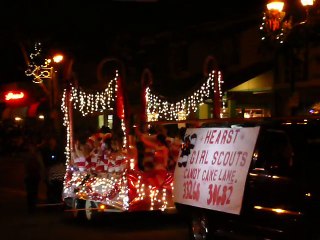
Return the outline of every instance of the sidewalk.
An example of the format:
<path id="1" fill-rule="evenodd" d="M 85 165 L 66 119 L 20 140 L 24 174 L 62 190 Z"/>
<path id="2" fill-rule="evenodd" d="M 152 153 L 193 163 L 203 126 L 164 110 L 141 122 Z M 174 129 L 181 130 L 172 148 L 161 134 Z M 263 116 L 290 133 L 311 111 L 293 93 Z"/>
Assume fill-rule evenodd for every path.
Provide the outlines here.
<path id="1" fill-rule="evenodd" d="M 14 215 L 19 215 L 27 213 L 26 193 L 24 183 L 24 170 L 23 153 L 19 153 L 13 155 L 13 154 L 1 156 L 0 160 L 1 164 L 0 173 L 0 206 L 1 212 L 0 217 L 2 218 L 3 216 L 7 217 L 13 214 L 12 211 L 14 212 Z M 39 207 L 45 206 L 41 203 L 44 203 L 46 198 L 46 187 L 44 181 L 41 181 L 39 188 Z"/>
<path id="2" fill-rule="evenodd" d="M 26 196 L 25 192 L 19 190 L 15 190 L 3 188 L 0 188 L 0 207 L 1 211 L 0 218 L 0 225 L 1 239 L 3 240 L 24 239 L 28 240 L 35 239 L 44 239 L 45 234 L 43 232 L 50 229 L 50 226 L 55 226 L 61 222 L 63 218 L 63 210 L 62 208 L 43 206 L 42 207 L 38 206 L 35 212 L 31 214 L 27 212 Z"/>

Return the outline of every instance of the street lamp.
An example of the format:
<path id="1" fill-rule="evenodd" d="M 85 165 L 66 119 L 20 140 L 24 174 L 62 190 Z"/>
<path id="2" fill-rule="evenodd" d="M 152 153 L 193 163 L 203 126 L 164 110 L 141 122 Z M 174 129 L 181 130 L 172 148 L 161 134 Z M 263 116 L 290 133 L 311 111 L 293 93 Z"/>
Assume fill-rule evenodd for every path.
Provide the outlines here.
<path id="1" fill-rule="evenodd" d="M 298 22 L 293 21 L 293 14 L 291 13 L 287 14 L 285 10 L 287 6 L 283 0 L 270 0 L 266 6 L 266 10 L 264 13 L 261 25 L 260 24 L 260 29 L 262 32 L 262 36 L 261 40 L 268 40 L 275 41 L 279 43 L 283 43 L 287 35 L 291 29 L 298 25 L 306 23 L 309 19 L 310 9 L 314 4 L 314 0 L 301 0 L 301 4 L 305 10 L 305 14 L 304 21 L 296 21 Z"/>
<path id="2" fill-rule="evenodd" d="M 52 76 L 49 83 L 49 88 L 51 91 L 51 97 L 50 95 L 51 101 L 51 108 L 54 109 L 57 107 L 57 102 L 60 94 L 59 93 L 59 83 L 57 75 L 57 70 L 55 70 L 55 66 L 53 65 L 51 65 L 52 71 Z M 64 57 L 62 54 L 56 54 L 52 56 L 52 59 L 54 63 L 59 64 L 63 61 Z"/>
<path id="3" fill-rule="evenodd" d="M 64 56 L 60 54 L 57 54 L 52 57 L 54 58 L 52 58 L 55 63 L 60 63 L 62 60 L 63 62 Z"/>
<path id="4" fill-rule="evenodd" d="M 292 0 L 289 5 L 282 0 L 272 0 L 267 3 L 260 28 L 262 35 L 261 40 L 266 43 L 268 50 L 274 50 L 274 87 L 273 91 L 274 97 L 274 114 L 277 115 L 293 116 L 303 111 L 308 101 L 308 94 L 306 89 L 310 87 L 311 82 L 310 73 L 312 71 L 309 65 L 311 60 L 310 55 L 310 51 L 314 51 L 315 47 L 318 25 L 318 11 L 315 7 L 315 0 L 300 0 L 299 5 L 295 5 Z"/>

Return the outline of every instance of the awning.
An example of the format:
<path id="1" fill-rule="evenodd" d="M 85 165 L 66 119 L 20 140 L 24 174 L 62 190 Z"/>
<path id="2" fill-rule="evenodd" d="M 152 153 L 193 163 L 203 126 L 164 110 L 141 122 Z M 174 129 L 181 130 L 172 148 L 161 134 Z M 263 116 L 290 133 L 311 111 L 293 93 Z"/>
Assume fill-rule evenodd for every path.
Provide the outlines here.
<path id="1" fill-rule="evenodd" d="M 274 79 L 273 73 L 272 71 L 268 71 L 253 78 L 227 91 L 230 92 L 257 92 L 255 93 L 262 92 L 268 92 L 272 90 L 273 86 L 273 77 Z"/>

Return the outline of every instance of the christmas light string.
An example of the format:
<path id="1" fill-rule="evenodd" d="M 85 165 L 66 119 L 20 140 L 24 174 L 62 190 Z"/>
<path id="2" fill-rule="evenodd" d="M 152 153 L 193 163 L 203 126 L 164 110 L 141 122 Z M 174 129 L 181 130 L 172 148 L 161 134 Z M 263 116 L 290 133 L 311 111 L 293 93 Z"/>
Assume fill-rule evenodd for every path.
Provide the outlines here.
<path id="1" fill-rule="evenodd" d="M 180 100 L 176 102 L 170 102 L 154 93 L 150 87 L 146 87 L 145 95 L 147 106 L 147 119 L 149 122 L 161 120 L 186 120 L 190 113 L 198 110 L 200 104 L 204 103 L 205 100 L 211 98 L 213 93 L 215 94 L 216 89 L 214 85 L 215 84 L 214 80 L 216 76 L 218 79 L 218 83 L 217 90 L 219 94 L 220 99 L 222 99 L 222 85 L 223 81 L 221 71 L 212 71 L 209 75 L 207 80 L 203 84 L 189 96 Z"/>
<path id="2" fill-rule="evenodd" d="M 100 112 L 102 113 L 107 110 L 113 110 L 113 108 L 115 101 L 116 88 L 117 82 L 116 84 L 117 80 L 116 78 L 111 80 L 108 84 L 107 88 L 103 91 L 102 92 L 90 93 L 83 91 L 83 90 L 72 87 L 70 94 L 72 98 L 69 100 L 73 102 L 73 108 L 80 111 L 82 114 L 82 116 L 86 116 L 86 115 L 95 113 L 96 112 Z"/>

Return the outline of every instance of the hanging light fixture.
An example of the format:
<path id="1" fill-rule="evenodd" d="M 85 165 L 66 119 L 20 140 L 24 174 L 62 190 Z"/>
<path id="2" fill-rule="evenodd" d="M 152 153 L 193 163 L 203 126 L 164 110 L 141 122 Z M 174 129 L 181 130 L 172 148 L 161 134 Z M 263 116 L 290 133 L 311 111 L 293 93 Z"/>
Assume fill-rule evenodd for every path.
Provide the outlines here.
<path id="1" fill-rule="evenodd" d="M 290 14 L 286 14 L 285 10 L 285 2 L 282 0 L 270 0 L 266 5 L 266 11 L 264 12 L 262 22 L 260 26 L 260 30 L 262 31 L 262 36 L 261 40 L 268 40 L 275 41 L 280 43 L 284 42 L 286 36 L 295 25 L 307 22 L 309 15 L 309 9 L 314 5 L 314 0 L 301 0 L 301 3 L 304 8 L 306 12 L 305 22 L 292 23 L 292 17 Z"/>
<path id="2" fill-rule="evenodd" d="M 272 1 L 274 2 L 269 2 L 267 5 L 268 12 L 267 16 L 268 18 L 266 22 L 268 26 L 267 26 L 272 32 L 277 31 L 281 29 L 281 24 L 285 15 L 285 14 L 284 10 L 283 12 L 284 2 L 278 1 Z"/>

